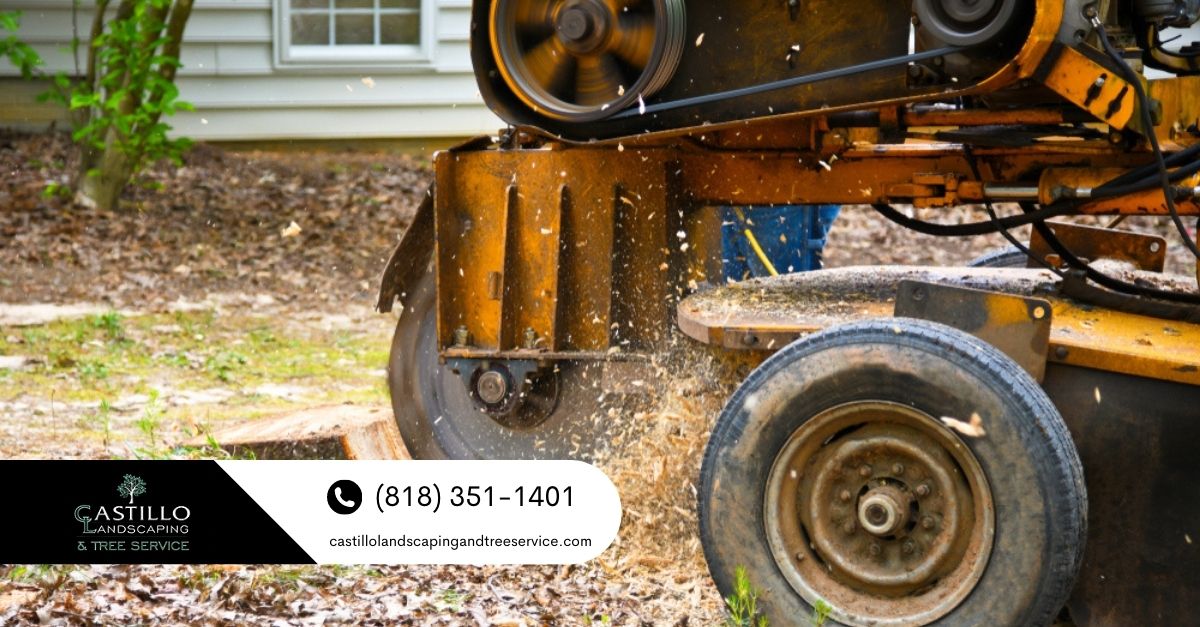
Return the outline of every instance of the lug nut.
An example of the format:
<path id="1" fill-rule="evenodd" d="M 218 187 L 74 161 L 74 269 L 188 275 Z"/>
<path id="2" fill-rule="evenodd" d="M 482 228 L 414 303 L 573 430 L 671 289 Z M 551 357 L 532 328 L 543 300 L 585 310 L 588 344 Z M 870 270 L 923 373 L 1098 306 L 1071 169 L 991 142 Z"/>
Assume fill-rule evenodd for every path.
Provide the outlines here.
<path id="1" fill-rule="evenodd" d="M 868 465 L 864 465 L 859 469 L 859 473 L 862 478 L 869 478 L 872 473 L 872 468 Z"/>
<path id="2" fill-rule="evenodd" d="M 915 550 L 915 546 L 912 541 L 907 541 L 903 544 L 902 549 L 903 553 L 907 555 L 911 555 Z"/>
<path id="3" fill-rule="evenodd" d="M 902 475 L 905 469 L 902 464 L 897 463 L 892 467 L 892 471 L 894 475 Z"/>
<path id="4" fill-rule="evenodd" d="M 839 496 L 840 500 L 844 502 L 848 502 L 851 500 L 852 496 L 849 490 L 842 490 Z"/>
<path id="5" fill-rule="evenodd" d="M 927 530 L 931 530 L 935 527 L 935 522 L 933 518 L 929 516 L 927 516 L 922 519 L 921 523 L 923 528 Z"/>
<path id="6" fill-rule="evenodd" d="M 921 484 L 917 486 L 916 491 L 917 496 L 923 497 L 928 496 L 931 491 L 930 487 L 926 484 Z"/>
<path id="7" fill-rule="evenodd" d="M 882 551 L 881 545 L 874 543 L 870 545 L 869 551 L 872 556 L 879 556 Z"/>

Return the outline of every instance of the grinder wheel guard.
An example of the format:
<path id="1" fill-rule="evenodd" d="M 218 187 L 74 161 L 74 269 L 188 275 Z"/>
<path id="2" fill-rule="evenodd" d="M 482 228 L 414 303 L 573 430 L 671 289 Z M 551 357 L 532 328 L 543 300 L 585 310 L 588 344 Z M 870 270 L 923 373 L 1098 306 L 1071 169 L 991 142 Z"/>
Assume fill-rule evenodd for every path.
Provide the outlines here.
<path id="1" fill-rule="evenodd" d="M 682 55 L 685 20 L 684 0 L 517 0 L 492 4 L 490 26 L 496 63 L 507 84 L 522 101 L 538 113 L 557 120 L 584 122 L 607 117 L 657 93 L 672 77 Z"/>

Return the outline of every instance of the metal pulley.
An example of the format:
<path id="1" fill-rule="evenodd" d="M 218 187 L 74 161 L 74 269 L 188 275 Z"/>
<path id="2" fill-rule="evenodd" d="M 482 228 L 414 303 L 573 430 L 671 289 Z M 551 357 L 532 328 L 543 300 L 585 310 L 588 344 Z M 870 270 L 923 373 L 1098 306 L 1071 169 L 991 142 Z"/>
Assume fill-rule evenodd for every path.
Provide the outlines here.
<path id="1" fill-rule="evenodd" d="M 493 4 L 490 13 L 490 33 L 494 57 L 504 81 L 523 102 L 541 115 L 558 120 L 580 122 L 604 119 L 654 95 L 673 77 L 683 52 L 686 23 L 684 0 L 501 0 Z"/>
<path id="2" fill-rule="evenodd" d="M 939 41 L 958 46 L 974 46 L 992 42 L 1007 30 L 1017 16 L 1018 0 L 915 0 L 915 9 L 923 28 Z"/>
<path id="3" fill-rule="evenodd" d="M 1200 0 L 1135 0 L 1134 7 L 1137 15 L 1147 23 L 1159 26 L 1185 28 L 1197 22 L 1200 17 Z"/>

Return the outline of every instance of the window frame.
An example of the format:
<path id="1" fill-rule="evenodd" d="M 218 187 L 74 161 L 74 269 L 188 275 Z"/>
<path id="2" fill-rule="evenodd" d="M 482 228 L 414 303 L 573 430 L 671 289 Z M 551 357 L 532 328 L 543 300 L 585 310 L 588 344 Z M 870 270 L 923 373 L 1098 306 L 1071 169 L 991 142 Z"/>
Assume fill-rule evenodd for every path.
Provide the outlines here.
<path id="1" fill-rule="evenodd" d="M 419 0 L 420 45 L 292 45 L 291 40 L 291 0 L 273 0 L 274 42 L 273 46 L 276 68 L 302 70 L 322 69 L 341 70 L 357 68 L 368 69 L 418 69 L 427 68 L 435 62 L 437 0 Z M 360 11 L 374 13 L 375 9 L 360 9 Z"/>

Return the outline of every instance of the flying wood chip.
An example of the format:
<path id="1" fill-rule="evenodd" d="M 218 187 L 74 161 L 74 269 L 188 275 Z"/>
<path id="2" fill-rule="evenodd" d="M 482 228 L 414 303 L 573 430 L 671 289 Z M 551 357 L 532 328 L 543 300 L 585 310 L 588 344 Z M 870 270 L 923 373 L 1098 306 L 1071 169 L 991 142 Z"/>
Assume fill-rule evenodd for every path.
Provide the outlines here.
<path id="1" fill-rule="evenodd" d="M 288 238 L 298 236 L 302 231 L 302 229 L 298 223 L 293 220 L 288 226 L 281 231 L 281 236 L 284 238 Z"/>
<path id="2" fill-rule="evenodd" d="M 969 423 L 950 417 L 942 417 L 941 421 L 948 427 L 967 437 L 978 438 L 986 436 L 986 432 L 983 426 L 981 417 L 976 413 L 972 413 Z"/>

